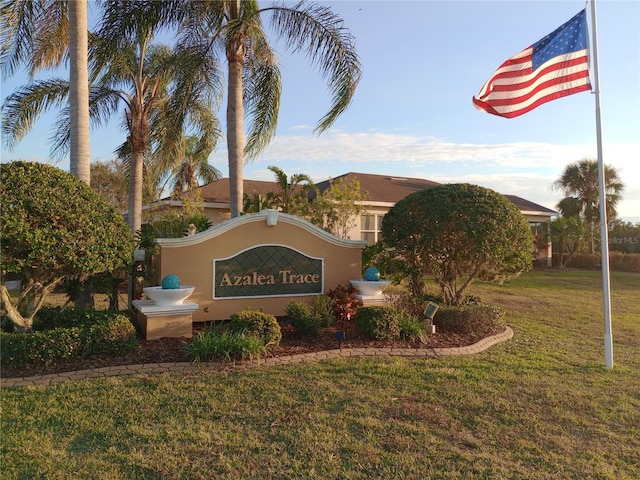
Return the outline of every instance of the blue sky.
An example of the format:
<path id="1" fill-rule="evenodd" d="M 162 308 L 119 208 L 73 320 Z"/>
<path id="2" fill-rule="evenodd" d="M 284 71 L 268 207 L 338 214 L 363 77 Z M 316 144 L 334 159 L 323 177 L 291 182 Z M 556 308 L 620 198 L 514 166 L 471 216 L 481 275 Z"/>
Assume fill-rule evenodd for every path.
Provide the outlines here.
<path id="1" fill-rule="evenodd" d="M 355 38 L 364 71 L 352 105 L 323 136 L 313 135 L 313 127 L 329 108 L 329 97 L 323 79 L 301 54 L 289 55 L 284 45 L 275 44 L 280 57 L 283 82 L 283 96 L 276 138 L 260 157 L 245 167 L 245 179 L 274 180 L 267 166 L 276 165 L 289 174 L 306 173 L 317 182 L 352 171 L 397 176 L 418 177 L 444 183 L 469 182 L 525 198 L 552 209 L 563 195 L 550 187 L 568 164 L 584 158 L 597 158 L 596 141 L 595 96 L 587 91 L 543 105 L 531 112 L 515 119 L 500 118 L 476 110 L 470 101 L 497 67 L 505 60 L 551 32 L 586 6 L 584 1 L 382 1 L 365 0 L 323 2 L 341 16 Z M 640 222 L 640 1 L 598 0 L 597 5 L 598 47 L 604 162 L 616 168 L 626 185 L 618 211 L 623 220 Z M 40 119 L 32 132 L 11 153 L 2 148 L 2 161 L 17 159 L 48 161 L 68 170 L 68 160 L 49 161 L 49 138 L 54 113 Z M 120 129 L 120 119 L 114 119 L 108 127 L 91 132 L 91 160 L 107 161 L 126 135 Z M 210 163 L 228 175 L 225 139 L 210 157 Z M 23 74 L 2 82 L 2 99 L 29 79 Z M 593 29 L 588 11 L 590 37 Z M 54 76 L 46 73 L 41 78 Z"/>

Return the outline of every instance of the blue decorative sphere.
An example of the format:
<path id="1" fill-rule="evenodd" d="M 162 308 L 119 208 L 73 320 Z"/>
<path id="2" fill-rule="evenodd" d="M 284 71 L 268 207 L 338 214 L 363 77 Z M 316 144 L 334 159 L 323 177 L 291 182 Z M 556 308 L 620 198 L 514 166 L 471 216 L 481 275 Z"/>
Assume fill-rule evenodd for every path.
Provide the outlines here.
<path id="1" fill-rule="evenodd" d="M 163 277 L 161 284 L 163 290 L 164 289 L 179 289 L 181 285 L 180 280 L 178 276 L 174 274 L 170 274 Z"/>
<path id="2" fill-rule="evenodd" d="M 375 267 L 370 267 L 365 270 L 364 275 L 365 280 L 370 281 L 379 281 L 380 279 L 380 274 L 379 270 Z"/>

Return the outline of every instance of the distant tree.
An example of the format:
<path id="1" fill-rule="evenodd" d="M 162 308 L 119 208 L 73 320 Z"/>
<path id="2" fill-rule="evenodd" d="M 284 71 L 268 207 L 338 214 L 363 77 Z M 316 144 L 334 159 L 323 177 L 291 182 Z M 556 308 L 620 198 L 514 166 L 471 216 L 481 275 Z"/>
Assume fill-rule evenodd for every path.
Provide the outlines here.
<path id="1" fill-rule="evenodd" d="M 0 203 L 3 207 L 0 213 L 0 231 L 2 239 L 2 279 L 9 273 L 18 276 L 24 285 L 19 298 L 14 302 L 3 282 L 0 288 L 0 294 L 8 317 L 19 330 L 30 330 L 35 315 L 49 293 L 66 278 L 74 277 L 82 280 L 92 275 L 104 272 L 112 272 L 127 265 L 133 254 L 133 243 L 126 224 L 120 214 L 89 186 L 72 175 L 50 165 L 32 162 L 12 162 L 3 165 L 0 173 L 1 177 Z"/>
<path id="2" fill-rule="evenodd" d="M 93 162 L 91 165 L 91 186 L 93 190 L 101 194 L 117 211 L 122 212 L 127 209 L 128 199 L 128 180 L 127 173 L 125 172 L 123 163 L 117 159 L 106 162 Z"/>
<path id="3" fill-rule="evenodd" d="M 330 182 L 330 186 L 322 192 L 315 189 L 311 199 L 305 194 L 296 197 L 292 205 L 291 213 L 304 218 L 328 232 L 341 238 L 347 238 L 349 233 L 357 223 L 364 208 L 363 202 L 367 197 L 361 193 L 360 184 L 357 179 L 347 182 L 341 178 Z"/>
<path id="4" fill-rule="evenodd" d="M 519 273 L 530 268 L 532 261 L 532 235 L 527 220 L 507 198 L 489 189 L 469 184 L 449 184 L 429 188 L 411 194 L 398 202 L 383 218 L 382 233 L 385 244 L 393 248 L 404 259 L 413 295 L 418 296 L 424 294 L 424 276 L 429 273 L 440 286 L 445 303 L 449 305 L 459 305 L 468 286 L 476 279 L 493 279 L 503 275 Z"/>
<path id="5" fill-rule="evenodd" d="M 257 213 L 265 209 L 275 208 L 276 204 L 276 198 L 274 192 L 269 192 L 265 195 L 254 193 L 252 196 L 245 192 L 244 194 L 243 211 L 245 213 Z"/>
<path id="6" fill-rule="evenodd" d="M 219 170 L 208 163 L 208 157 L 212 150 L 212 145 L 205 145 L 200 142 L 197 136 L 185 136 L 182 140 L 181 154 L 175 157 L 171 170 L 170 179 L 172 183 L 172 195 L 178 197 L 185 192 L 195 190 L 200 184 L 200 179 L 204 184 L 209 183 L 221 178 L 222 174 Z"/>
<path id="7" fill-rule="evenodd" d="M 589 248 L 589 253 L 595 253 L 596 228 L 600 225 L 600 205 L 598 164 L 597 160 L 584 159 L 567 166 L 560 178 L 553 183 L 552 187 L 563 192 L 565 196 L 556 206 L 564 217 L 580 216 L 586 222 Z M 609 222 L 617 217 L 616 206 L 621 199 L 621 195 L 624 185 L 620 179 L 617 170 L 610 166 L 604 165 L 607 218 Z"/>
<path id="8" fill-rule="evenodd" d="M 288 177 L 286 173 L 277 166 L 269 166 L 268 169 L 274 173 L 280 190 L 279 192 L 275 192 L 274 205 L 278 207 L 283 213 L 291 213 L 289 212 L 294 196 L 301 194 L 302 190 L 301 183 L 306 182 L 307 187 L 312 187 L 313 183 L 311 179 L 308 175 L 299 173 Z"/>
<path id="9" fill-rule="evenodd" d="M 640 223 L 624 222 L 619 219 L 609 223 L 609 248 L 613 251 L 620 251 L 628 253 L 640 253 Z"/>
<path id="10" fill-rule="evenodd" d="M 550 222 L 548 231 L 552 241 L 556 242 L 559 255 L 558 264 L 558 268 L 565 268 L 569 263 L 574 254 L 579 252 L 584 238 L 584 222 L 582 218 L 577 215 L 572 217 L 558 217 Z"/>

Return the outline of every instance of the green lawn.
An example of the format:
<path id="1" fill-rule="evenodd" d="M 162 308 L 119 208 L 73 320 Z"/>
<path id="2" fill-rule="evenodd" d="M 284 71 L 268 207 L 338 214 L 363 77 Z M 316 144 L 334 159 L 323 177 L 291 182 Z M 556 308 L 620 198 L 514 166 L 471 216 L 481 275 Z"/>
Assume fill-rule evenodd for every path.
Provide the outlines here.
<path id="1" fill-rule="evenodd" d="M 470 293 L 506 307 L 508 324 L 515 330 L 515 338 L 476 356 L 429 359 L 380 358 L 333 361 L 242 372 L 196 372 L 150 376 L 129 376 L 62 383 L 51 387 L 4 388 L 1 393 L 2 478 L 93 479 L 190 479 L 372 479 L 640 479 L 640 274 L 612 273 L 614 369 L 604 367 L 602 287 L 600 272 L 535 271 L 505 285 L 475 284 Z"/>

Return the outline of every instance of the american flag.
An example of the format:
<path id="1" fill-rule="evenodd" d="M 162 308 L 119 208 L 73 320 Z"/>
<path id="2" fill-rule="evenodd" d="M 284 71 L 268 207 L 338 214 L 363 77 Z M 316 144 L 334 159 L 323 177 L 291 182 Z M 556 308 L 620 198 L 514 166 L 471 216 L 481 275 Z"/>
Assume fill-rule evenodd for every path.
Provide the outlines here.
<path id="1" fill-rule="evenodd" d="M 501 117 L 512 118 L 524 114 L 545 103 L 559 98 L 591 89 L 589 77 L 586 8 L 550 34 L 504 62 L 488 80 L 473 101 L 476 108 Z"/>

